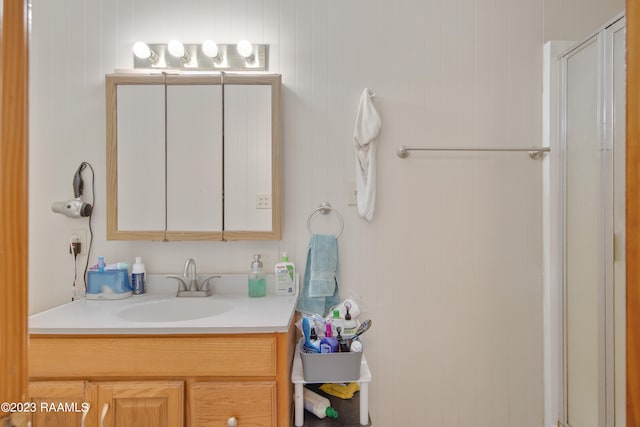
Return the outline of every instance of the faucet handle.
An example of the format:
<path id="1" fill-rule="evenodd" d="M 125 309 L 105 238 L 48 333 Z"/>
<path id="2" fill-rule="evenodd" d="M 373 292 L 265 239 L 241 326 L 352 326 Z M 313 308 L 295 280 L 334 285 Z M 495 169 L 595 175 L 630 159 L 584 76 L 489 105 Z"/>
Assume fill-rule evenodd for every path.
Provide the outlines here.
<path id="1" fill-rule="evenodd" d="M 166 278 L 172 278 L 177 280 L 180 282 L 178 291 L 185 291 L 187 290 L 187 286 L 185 282 L 182 278 L 183 277 L 172 275 L 167 275 Z"/>
<path id="2" fill-rule="evenodd" d="M 209 289 L 209 281 L 212 279 L 217 278 L 221 278 L 221 276 L 219 275 L 213 275 L 215 276 L 210 276 L 205 279 L 202 283 L 200 290 L 204 291 L 208 291 Z"/>

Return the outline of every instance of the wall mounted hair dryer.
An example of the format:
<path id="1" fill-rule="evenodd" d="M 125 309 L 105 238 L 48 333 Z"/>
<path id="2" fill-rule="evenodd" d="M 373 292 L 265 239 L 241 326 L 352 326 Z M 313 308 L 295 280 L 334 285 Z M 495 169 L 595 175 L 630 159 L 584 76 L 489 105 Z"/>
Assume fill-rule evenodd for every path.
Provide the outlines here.
<path id="1" fill-rule="evenodd" d="M 75 173 L 73 179 L 74 198 L 66 201 L 53 202 L 51 208 L 53 212 L 59 213 L 71 218 L 78 218 L 91 216 L 92 210 L 92 205 L 88 203 L 83 202 L 80 197 L 82 196 L 84 184 L 81 173 L 87 165 L 84 161 L 79 167 Z"/>

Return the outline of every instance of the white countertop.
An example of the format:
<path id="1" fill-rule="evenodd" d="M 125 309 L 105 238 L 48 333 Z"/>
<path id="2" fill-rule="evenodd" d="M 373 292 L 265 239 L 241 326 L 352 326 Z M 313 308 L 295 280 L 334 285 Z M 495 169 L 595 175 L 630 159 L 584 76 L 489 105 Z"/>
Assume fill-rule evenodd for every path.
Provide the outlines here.
<path id="1" fill-rule="evenodd" d="M 297 296 L 279 296 L 273 294 L 272 278 L 267 277 L 267 296 L 259 298 L 250 298 L 247 294 L 247 275 L 231 274 L 212 281 L 213 296 L 207 297 L 175 297 L 178 282 L 159 276 L 149 276 L 147 282 L 147 293 L 118 300 L 78 300 L 29 316 L 29 333 L 34 334 L 192 334 L 263 333 L 286 332 L 295 310 Z M 145 318 L 146 313 L 152 314 L 151 318 Z"/>

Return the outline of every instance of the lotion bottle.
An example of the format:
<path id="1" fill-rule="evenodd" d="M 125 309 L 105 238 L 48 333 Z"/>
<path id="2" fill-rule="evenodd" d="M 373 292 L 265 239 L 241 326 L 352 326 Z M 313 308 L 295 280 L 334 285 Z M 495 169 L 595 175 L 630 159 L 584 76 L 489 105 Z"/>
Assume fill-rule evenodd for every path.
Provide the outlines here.
<path id="1" fill-rule="evenodd" d="M 295 267 L 293 263 L 289 262 L 286 251 L 282 253 L 281 261 L 275 265 L 275 291 L 276 295 L 294 295 L 297 293 L 295 279 Z"/>
<path id="2" fill-rule="evenodd" d="M 303 392 L 304 408 L 308 411 L 314 414 L 317 418 L 323 419 L 328 416 L 329 418 L 338 419 L 338 413 L 331 405 L 330 401 L 326 398 L 304 387 Z"/>
<path id="3" fill-rule="evenodd" d="M 334 309 L 332 313 L 332 317 L 328 318 L 327 320 L 331 319 L 332 328 L 332 332 L 334 336 L 337 334 L 337 328 L 339 327 L 344 331 L 345 327 L 344 326 L 344 321 L 340 316 L 340 312 L 338 309 Z"/>

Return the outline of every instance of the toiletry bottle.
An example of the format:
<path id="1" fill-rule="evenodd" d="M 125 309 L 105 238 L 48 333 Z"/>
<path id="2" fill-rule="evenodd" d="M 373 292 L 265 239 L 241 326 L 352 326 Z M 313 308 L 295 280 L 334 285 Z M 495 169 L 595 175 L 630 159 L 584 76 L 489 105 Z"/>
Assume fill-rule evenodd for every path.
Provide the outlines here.
<path id="1" fill-rule="evenodd" d="M 350 350 L 350 344 L 349 340 L 344 339 L 341 334 L 342 328 L 337 326 L 336 331 L 337 329 L 337 334 L 336 338 L 338 342 L 339 346 L 339 352 L 349 352 Z"/>
<path id="2" fill-rule="evenodd" d="M 104 257 L 102 256 L 98 256 L 98 271 L 100 272 L 104 272 L 105 270 L 105 264 Z"/>
<path id="3" fill-rule="evenodd" d="M 289 262 L 286 252 L 282 253 L 281 261 L 275 265 L 275 279 L 276 287 L 275 291 L 277 295 L 296 295 L 295 272 L 295 267 L 293 263 Z"/>
<path id="4" fill-rule="evenodd" d="M 352 319 L 352 317 L 350 313 L 351 305 L 349 302 L 345 302 L 344 305 L 346 312 L 344 316 L 343 329 L 343 333 L 346 337 L 350 337 L 356 333 L 358 326 L 358 322 Z"/>
<path id="5" fill-rule="evenodd" d="M 319 338 L 315 328 L 311 328 L 310 333 L 310 337 L 311 343 L 317 347 L 318 348 L 320 348 L 320 338 Z"/>
<path id="6" fill-rule="evenodd" d="M 132 267 L 132 282 L 133 294 L 139 295 L 145 293 L 145 266 L 142 262 L 140 257 L 136 257 L 135 262 Z"/>
<path id="7" fill-rule="evenodd" d="M 325 324 L 325 336 L 320 342 L 320 347 L 321 353 L 334 353 L 339 352 L 339 344 L 337 340 L 333 335 L 332 330 L 332 325 L 330 320 L 327 320 Z"/>
<path id="8" fill-rule="evenodd" d="M 330 401 L 326 398 L 304 387 L 303 392 L 304 408 L 308 411 L 314 414 L 317 418 L 323 419 L 328 416 L 329 418 L 338 419 L 338 413 L 331 405 Z"/>
<path id="9" fill-rule="evenodd" d="M 340 329 L 344 330 L 344 321 L 340 316 L 340 312 L 337 308 L 332 311 L 332 317 L 330 318 L 332 326 L 332 332 L 334 336 L 337 335 L 337 328 L 342 328 Z"/>
<path id="10" fill-rule="evenodd" d="M 363 349 L 362 343 L 359 341 L 352 341 L 350 345 L 350 352 L 362 352 L 362 347 Z"/>
<path id="11" fill-rule="evenodd" d="M 248 293 L 249 297 L 264 297 L 266 293 L 266 279 L 262 269 L 263 265 L 261 261 L 261 255 L 257 254 L 254 254 L 254 259 L 251 265 L 251 271 L 248 278 Z"/>

